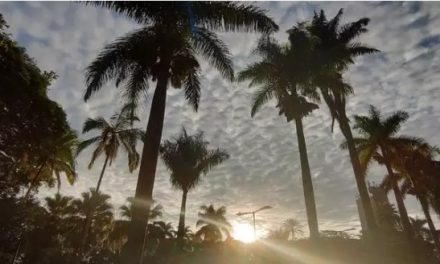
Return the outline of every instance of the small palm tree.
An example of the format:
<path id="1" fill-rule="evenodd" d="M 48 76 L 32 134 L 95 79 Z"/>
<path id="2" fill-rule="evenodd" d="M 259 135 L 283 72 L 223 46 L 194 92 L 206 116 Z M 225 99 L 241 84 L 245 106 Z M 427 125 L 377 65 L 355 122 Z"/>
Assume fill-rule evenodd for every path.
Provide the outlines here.
<path id="1" fill-rule="evenodd" d="M 211 242 L 216 242 L 220 240 L 225 236 L 230 238 L 230 234 L 231 224 L 227 220 L 225 216 L 226 212 L 226 207 L 223 206 L 217 209 L 212 205 L 207 206 L 205 205 L 200 206 L 201 212 L 198 213 L 199 219 L 196 224 L 196 226 L 201 228 L 195 233 L 195 237 L 203 238 L 204 241 Z"/>
<path id="2" fill-rule="evenodd" d="M 121 212 L 120 213 L 121 217 L 131 220 L 132 215 L 132 211 L 133 205 L 131 199 L 127 199 L 128 202 L 129 200 L 129 205 L 123 205 L 119 208 Z M 149 219 L 153 220 L 159 218 L 161 218 L 163 214 L 163 206 L 159 204 L 157 204 L 150 210 L 149 215 Z"/>
<path id="3" fill-rule="evenodd" d="M 429 228 L 426 228 L 427 220 L 418 218 L 412 218 L 411 216 L 410 220 L 415 234 L 417 238 L 422 240 L 426 240 L 426 238 L 430 237 L 430 232 Z"/>
<path id="4" fill-rule="evenodd" d="M 56 143 L 51 148 L 47 150 L 47 155 L 43 159 L 32 178 L 30 185 L 24 197 L 26 201 L 32 190 L 39 181 L 44 181 L 51 185 L 56 181 L 58 186 L 58 192 L 61 184 L 61 174 L 65 174 L 67 179 L 70 184 L 73 184 L 76 179 L 74 152 L 77 145 L 77 139 L 76 134 L 72 131 L 69 131 L 54 142 Z"/>
<path id="5" fill-rule="evenodd" d="M 360 56 L 378 52 L 378 50 L 367 46 L 357 41 L 359 36 L 367 32 L 368 18 L 363 18 L 340 26 L 340 20 L 344 11 L 340 9 L 336 16 L 328 21 L 324 11 L 315 14 L 308 29 L 311 34 L 319 39 L 317 48 L 320 54 L 319 58 L 319 62 L 324 65 L 337 71 L 342 79 L 342 73 L 354 62 L 355 58 Z M 337 120 L 341 131 L 345 138 L 356 181 L 357 186 L 367 224 L 369 229 L 373 230 L 377 227 L 368 191 L 357 153 L 348 117 L 346 111 L 346 100 L 349 95 L 353 93 L 353 89 L 348 85 L 342 85 L 337 82 L 328 82 L 329 85 L 320 86 L 320 91 L 333 119 L 332 126 L 333 131 L 334 120 Z"/>
<path id="6" fill-rule="evenodd" d="M 295 240 L 298 234 L 299 235 L 303 235 L 303 229 L 302 231 L 303 226 L 302 225 L 298 220 L 291 218 L 285 221 L 283 225 L 285 229 L 289 232 L 291 236 L 291 240 Z"/>
<path id="7" fill-rule="evenodd" d="M 89 164 L 88 167 L 90 170 L 93 166 L 95 161 L 101 154 L 105 154 L 105 159 L 95 191 L 99 191 L 102 179 L 107 166 L 107 165 L 111 166 L 112 162 L 117 156 L 119 148 L 122 145 L 128 154 L 128 163 L 129 171 L 131 172 L 136 169 L 139 163 L 139 155 L 136 150 L 136 144 L 138 140 L 143 140 L 145 137 L 144 132 L 139 129 L 132 128 L 132 120 L 138 120 L 137 117 L 130 116 L 130 107 L 127 105 L 122 108 L 121 113 L 116 113 L 110 118 L 110 122 L 107 122 L 104 118 L 100 117 L 96 119 L 88 118 L 85 122 L 83 128 L 83 133 L 85 133 L 96 130 L 100 132 L 100 135 L 90 138 L 79 143 L 77 151 L 77 156 L 85 149 L 92 145 L 96 146 Z"/>
<path id="8" fill-rule="evenodd" d="M 115 80 L 117 84 L 124 84 L 126 98 L 135 106 L 139 104 L 139 96 L 149 88 L 148 80 L 156 81 L 156 87 L 153 97 L 146 132 L 147 138 L 144 146 L 135 195 L 135 199 L 151 201 L 154 184 L 157 161 L 162 134 L 166 104 L 168 85 L 177 88 L 183 87 L 185 97 L 193 108 L 198 110 L 201 89 L 199 72 L 201 67 L 195 55 L 201 55 L 213 66 L 218 69 L 221 75 L 230 80 L 234 77 L 232 63 L 227 47 L 213 31 L 239 31 L 268 32 L 277 30 L 278 26 L 261 9 L 251 5 L 235 2 L 188 2 L 180 1 L 172 3 L 154 2 L 103 2 L 88 2 L 95 5 L 104 7 L 129 17 L 142 24 L 143 28 L 132 33 L 106 46 L 88 68 L 86 73 L 87 87 L 84 99 L 87 100 L 109 80 Z M 135 262 L 140 258 L 142 249 L 141 245 L 144 237 L 143 233 L 147 224 L 148 213 L 149 207 L 145 208 L 136 204 L 133 216 L 133 228 L 130 236 L 127 254 L 123 255 L 127 262 Z"/>
<path id="9" fill-rule="evenodd" d="M 284 228 L 277 228 L 279 229 L 270 230 L 267 236 L 267 239 L 271 240 L 280 241 L 287 241 L 289 236 L 290 231 L 288 229 Z"/>
<path id="10" fill-rule="evenodd" d="M 355 123 L 354 127 L 363 137 L 354 138 L 355 145 L 359 154 L 359 158 L 363 175 L 374 157 L 378 155 L 383 156 L 383 162 L 390 178 L 390 183 L 395 195 L 399 212 L 403 227 L 411 244 L 413 243 L 413 231 L 409 219 L 402 195 L 397 183 L 398 180 L 391 166 L 391 158 L 394 151 L 410 146 L 420 145 L 423 141 L 419 139 L 403 136 L 395 136 L 401 126 L 408 118 L 408 114 L 401 111 L 394 113 L 385 119 L 382 118 L 381 114 L 374 106 L 370 106 L 369 116 L 354 116 Z M 342 146 L 347 147 L 347 141 Z"/>
<path id="11" fill-rule="evenodd" d="M 82 192 L 82 199 L 76 199 L 72 202 L 72 206 L 74 207 L 80 222 L 85 223 L 90 222 L 87 226 L 87 237 L 90 242 L 89 244 L 97 246 L 103 244 L 111 230 L 113 218 L 112 206 L 109 202 L 110 196 L 102 193 L 91 188 L 89 192 Z M 89 254 L 86 249 L 86 244 L 84 240 L 84 232 L 82 232 L 80 236 L 80 245 L 82 248 L 80 249 L 78 259 Z"/>
<path id="12" fill-rule="evenodd" d="M 219 149 L 212 150 L 208 149 L 209 142 L 205 141 L 203 137 L 203 131 L 191 136 L 188 135 L 184 127 L 179 137 L 172 140 L 167 140 L 161 145 L 160 152 L 161 157 L 168 169 L 171 173 L 170 178 L 172 185 L 176 188 L 182 190 L 182 198 L 177 237 L 181 243 L 183 242 L 185 223 L 185 217 L 187 194 L 199 184 L 202 175 L 206 175 L 209 171 L 220 164 L 230 156 L 224 151 Z"/>

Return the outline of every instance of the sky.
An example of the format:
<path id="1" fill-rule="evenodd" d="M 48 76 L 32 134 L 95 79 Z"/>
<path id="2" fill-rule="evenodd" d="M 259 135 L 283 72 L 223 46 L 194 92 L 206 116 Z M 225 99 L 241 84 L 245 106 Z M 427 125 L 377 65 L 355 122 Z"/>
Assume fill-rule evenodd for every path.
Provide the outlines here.
<path id="1" fill-rule="evenodd" d="M 227 217 L 232 222 L 250 222 L 250 217 L 234 215 L 239 211 L 256 209 L 269 204 L 274 208 L 257 214 L 257 226 L 259 235 L 279 227 L 286 218 L 295 218 L 306 224 L 299 157 L 294 124 L 288 123 L 278 113 L 273 102 L 266 105 L 253 119 L 250 115 L 250 100 L 254 89 L 248 88 L 246 83 L 232 83 L 221 78 L 217 71 L 202 60 L 202 94 L 200 107 L 197 113 L 185 102 L 182 90 L 169 88 L 162 140 L 177 136 L 183 126 L 191 133 L 202 131 L 212 147 L 220 147 L 230 153 L 230 159 L 210 172 L 196 189 L 189 193 L 187 204 L 187 223 L 194 229 L 200 205 L 227 206 Z M 275 36 L 282 42 L 287 40 L 286 31 L 298 22 L 310 19 L 315 11 L 323 10 L 332 18 L 340 8 L 344 8 L 343 22 L 353 21 L 363 17 L 370 17 L 369 31 L 359 41 L 381 50 L 381 53 L 360 57 L 344 76 L 354 88 L 356 94 L 348 100 L 347 110 L 349 117 L 358 114 L 366 114 L 370 104 L 376 105 L 385 115 L 400 110 L 408 111 L 410 118 L 401 130 L 401 134 L 424 137 L 431 144 L 440 145 L 438 134 L 440 127 L 440 91 L 436 88 L 440 81 L 440 2 L 257 2 L 281 28 Z M 58 78 L 49 89 L 49 96 L 64 108 L 71 126 L 79 133 L 86 118 L 102 116 L 108 118 L 119 109 L 120 92 L 110 82 L 86 104 L 82 98 L 85 90 L 84 70 L 106 44 L 140 26 L 126 18 L 106 10 L 70 2 L 0 2 L 0 11 L 10 26 L 9 31 L 36 61 L 41 69 L 56 71 Z M 315 193 L 320 229 L 343 230 L 354 226 L 358 232 L 360 224 L 356 205 L 357 189 L 347 152 L 338 148 L 343 138 L 337 127 L 332 134 L 330 130 L 331 121 L 327 107 L 323 105 L 303 121 Z M 115 163 L 106 170 L 102 185 L 102 191 L 109 194 L 116 209 L 134 194 L 138 171 L 129 174 L 126 157 L 121 153 Z M 169 173 L 159 160 L 153 198 L 165 208 L 164 220 L 177 223 L 180 206 L 181 192 L 171 187 Z M 239 71 L 258 58 L 252 53 L 259 35 L 246 33 L 227 33 L 220 36 L 228 45 L 233 58 L 235 72 Z M 92 151 L 84 151 L 77 160 L 78 180 L 72 187 L 63 181 L 61 192 L 66 195 L 78 196 L 96 184 L 104 158 L 99 159 L 91 170 L 86 169 Z M 145 102 L 139 112 L 141 120 L 137 127 L 146 128 L 153 89 L 145 95 Z M 374 166 L 369 170 L 368 181 L 379 182 L 385 173 L 385 168 Z M 414 199 L 408 198 L 406 204 L 411 215 L 421 215 L 421 208 Z M 38 196 L 52 195 L 54 191 L 42 187 Z M 80 136 L 85 139 L 94 134 Z"/>

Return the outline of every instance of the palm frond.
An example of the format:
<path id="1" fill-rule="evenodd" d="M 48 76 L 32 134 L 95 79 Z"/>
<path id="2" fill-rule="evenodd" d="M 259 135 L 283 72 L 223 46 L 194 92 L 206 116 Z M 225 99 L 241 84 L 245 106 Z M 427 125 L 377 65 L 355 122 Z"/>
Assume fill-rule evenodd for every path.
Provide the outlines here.
<path id="1" fill-rule="evenodd" d="M 188 73 L 188 74 L 184 82 L 185 97 L 193 108 L 197 112 L 199 104 L 201 91 L 199 75 L 198 70 L 193 70 Z"/>
<path id="2" fill-rule="evenodd" d="M 384 120 L 383 125 L 385 133 L 389 136 L 391 136 L 395 134 L 399 130 L 401 126 L 409 117 L 408 113 L 407 113 L 403 111 L 397 111 L 390 116 Z"/>
<path id="3" fill-rule="evenodd" d="M 272 89 L 270 88 L 272 87 L 264 86 L 254 93 L 251 104 L 252 105 L 251 112 L 251 117 L 254 117 L 257 112 L 258 112 L 260 108 L 272 98 L 274 94 Z"/>
<path id="4" fill-rule="evenodd" d="M 204 157 L 197 167 L 197 169 L 196 170 L 201 172 L 204 174 L 208 173 L 211 169 L 217 166 L 229 158 L 229 154 L 225 151 L 224 150 L 216 149 L 217 150 L 209 151 L 209 152 L 206 157 Z"/>
<path id="5" fill-rule="evenodd" d="M 78 156 L 83 150 L 87 148 L 91 145 L 100 141 L 102 138 L 101 136 L 97 136 L 86 140 L 81 141 L 77 146 L 76 151 L 76 156 Z"/>
<path id="6" fill-rule="evenodd" d="M 265 11 L 255 6 L 246 3 L 232 2 L 191 2 L 195 14 L 197 14 L 197 20 L 198 24 L 204 26 L 209 29 L 217 31 L 234 31 L 257 32 L 270 33 L 278 30 L 278 25 L 270 18 L 266 16 Z"/>
<path id="7" fill-rule="evenodd" d="M 194 48 L 203 56 L 226 78 L 233 81 L 234 75 L 231 56 L 228 50 L 226 45 L 212 32 L 203 28 L 196 28 L 193 32 L 191 38 L 193 42 Z"/>
<path id="8" fill-rule="evenodd" d="M 84 123 L 82 133 L 86 133 L 93 130 L 103 130 L 109 127 L 111 127 L 110 126 L 104 118 L 100 117 L 96 119 L 88 118 Z"/>
<path id="9" fill-rule="evenodd" d="M 125 36 L 120 38 L 106 46 L 104 48 L 90 65 L 86 68 L 86 91 L 84 97 L 85 102 L 108 81 L 112 79 L 116 79 L 118 84 L 122 82 L 130 75 L 128 73 L 135 67 L 139 67 L 139 65 L 144 65 L 144 79 L 148 79 L 150 72 L 146 71 L 152 65 L 156 62 L 155 44 L 156 38 L 153 28 L 145 28 L 130 33 Z M 144 46 L 151 46 L 151 49 L 145 49 Z M 139 79 L 138 74 L 137 74 L 135 79 Z"/>

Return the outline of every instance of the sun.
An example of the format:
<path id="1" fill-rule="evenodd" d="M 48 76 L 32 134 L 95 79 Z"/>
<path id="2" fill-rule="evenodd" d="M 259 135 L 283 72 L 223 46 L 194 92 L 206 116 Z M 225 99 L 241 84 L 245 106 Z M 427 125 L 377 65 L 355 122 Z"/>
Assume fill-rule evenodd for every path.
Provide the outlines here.
<path id="1" fill-rule="evenodd" d="M 253 228 L 248 224 L 242 223 L 234 223 L 233 226 L 233 235 L 234 239 L 238 240 L 245 243 L 251 243 L 255 241 L 256 239 Z"/>

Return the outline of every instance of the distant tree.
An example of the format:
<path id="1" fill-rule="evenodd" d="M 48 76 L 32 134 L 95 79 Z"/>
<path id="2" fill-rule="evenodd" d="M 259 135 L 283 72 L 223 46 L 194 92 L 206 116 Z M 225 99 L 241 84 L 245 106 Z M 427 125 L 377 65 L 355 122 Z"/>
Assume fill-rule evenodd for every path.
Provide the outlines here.
<path id="1" fill-rule="evenodd" d="M 82 193 L 82 199 L 75 199 L 72 203 L 77 213 L 78 226 L 84 226 L 88 219 L 91 219 L 87 239 L 85 244 L 82 244 L 83 238 L 83 233 L 80 227 L 79 233 L 80 232 L 76 239 L 76 243 L 83 246 L 82 250 L 75 253 L 80 255 L 76 257 L 77 260 L 90 255 L 94 251 L 98 250 L 104 246 L 104 242 L 108 239 L 108 236 L 112 228 L 113 217 L 112 206 L 109 202 L 110 196 L 102 193 L 91 188 L 89 192 Z"/>
<path id="2" fill-rule="evenodd" d="M 85 133 L 96 130 L 101 134 L 83 141 L 79 143 L 77 153 L 78 154 L 90 146 L 94 144 L 96 147 L 92 155 L 88 168 L 91 169 L 95 161 L 101 154 L 105 154 L 105 159 L 97 185 L 96 190 L 99 191 L 102 179 L 107 165 L 111 166 L 113 160 L 117 157 L 119 146 L 123 146 L 128 155 L 128 163 L 129 171 L 131 172 L 137 168 L 139 163 L 139 155 L 136 150 L 136 145 L 139 140 L 144 140 L 145 136 L 143 131 L 136 128 L 132 128 L 132 124 L 133 120 L 138 120 L 137 117 L 130 116 L 130 107 L 126 104 L 119 113 L 115 113 L 110 119 L 108 123 L 104 118 L 100 117 L 96 119 L 88 118 L 85 122 L 83 128 L 83 133 Z"/>
<path id="3" fill-rule="evenodd" d="M 390 230 L 394 230 L 398 231 L 402 229 L 402 227 L 400 223 L 401 222 L 399 214 L 396 209 L 395 206 L 389 203 L 376 203 L 375 206 L 375 211 L 377 220 L 377 224 L 382 228 L 384 228 Z"/>
<path id="4" fill-rule="evenodd" d="M 413 228 L 415 236 L 419 239 L 424 240 L 428 240 L 430 237 L 430 232 L 429 228 L 426 227 L 427 223 L 427 220 L 418 218 L 417 217 L 415 218 L 410 217 L 411 224 Z"/>
<path id="5" fill-rule="evenodd" d="M 230 233 L 231 225 L 227 220 L 225 216 L 226 212 L 226 207 L 223 206 L 217 209 L 212 205 L 208 206 L 204 205 L 200 207 L 201 211 L 198 215 L 199 219 L 196 224 L 197 227 L 200 227 L 198 231 L 195 234 L 196 237 L 203 238 L 204 241 L 209 242 L 216 242 L 222 240 L 223 236 L 230 237 Z"/>
<path id="6" fill-rule="evenodd" d="M 286 228 L 282 227 L 281 228 L 270 230 L 267 236 L 267 239 L 277 241 L 287 241 L 289 237 L 289 235 L 291 231 Z"/>
<path id="7" fill-rule="evenodd" d="M 304 233 L 302 229 L 303 227 L 301 223 L 297 220 L 292 218 L 288 218 L 284 223 L 283 226 L 289 233 L 291 237 L 291 240 L 295 240 L 297 237 L 297 235 L 303 235 L 303 233 Z"/>
<path id="8" fill-rule="evenodd" d="M 170 178 L 172 185 L 176 188 L 182 190 L 182 198 L 177 235 L 179 246 L 183 246 L 183 242 L 185 223 L 185 217 L 187 194 L 199 184 L 202 174 L 206 175 L 209 171 L 226 160 L 229 156 L 226 151 L 218 149 L 208 150 L 208 142 L 203 139 L 203 131 L 191 136 L 188 135 L 184 127 L 179 137 L 172 140 L 168 140 L 163 143 L 160 148 L 160 154 L 166 166 L 171 173 Z"/>

